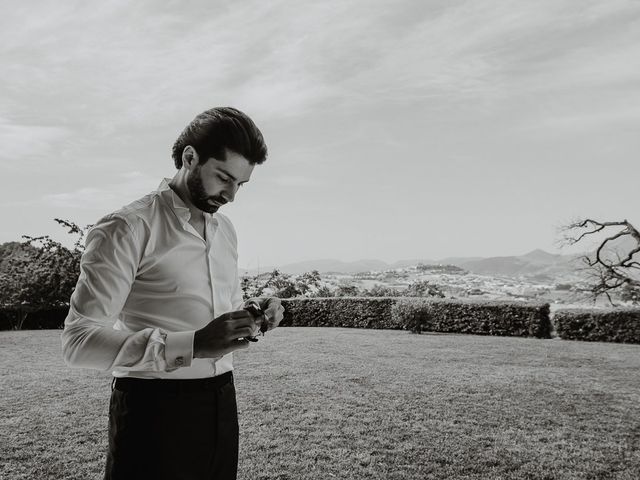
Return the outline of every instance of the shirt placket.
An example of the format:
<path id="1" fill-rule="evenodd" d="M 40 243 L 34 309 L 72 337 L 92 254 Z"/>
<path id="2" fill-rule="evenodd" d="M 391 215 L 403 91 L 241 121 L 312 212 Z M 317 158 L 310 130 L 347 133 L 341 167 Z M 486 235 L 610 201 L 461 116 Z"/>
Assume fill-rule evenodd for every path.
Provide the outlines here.
<path id="1" fill-rule="evenodd" d="M 209 278 L 211 299 L 212 309 L 212 315 L 216 314 L 215 313 L 214 282 L 214 277 L 213 260 L 211 254 L 213 243 L 213 233 L 210 220 L 208 218 L 205 224 L 206 234 L 206 238 L 205 242 L 206 246 L 206 256 L 208 271 Z"/>
<path id="2" fill-rule="evenodd" d="M 205 222 L 206 237 L 205 241 L 206 247 L 205 249 L 206 253 L 206 259 L 208 271 L 210 289 L 212 310 L 211 311 L 211 319 L 215 318 L 215 310 L 214 279 L 213 272 L 214 274 L 213 261 L 211 254 L 211 250 L 213 245 L 213 238 L 214 234 L 210 219 L 208 217 Z M 212 375 L 216 376 L 216 359 L 211 359 Z"/>

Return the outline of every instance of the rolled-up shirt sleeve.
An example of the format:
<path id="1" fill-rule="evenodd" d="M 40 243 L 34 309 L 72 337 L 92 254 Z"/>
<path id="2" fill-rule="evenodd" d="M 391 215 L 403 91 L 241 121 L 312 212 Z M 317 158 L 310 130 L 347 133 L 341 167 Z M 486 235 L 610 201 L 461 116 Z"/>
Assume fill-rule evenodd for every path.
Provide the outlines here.
<path id="1" fill-rule="evenodd" d="M 143 248 L 136 232 L 135 226 L 122 217 L 111 215 L 100 220 L 87 234 L 85 249 L 80 261 L 80 276 L 70 300 L 70 310 L 65 320 L 63 332 L 61 336 L 63 357 L 68 366 L 97 369 L 171 371 L 190 365 L 193 359 L 193 339 L 195 331 L 169 332 L 159 328 L 147 328 L 134 332 L 114 329 L 113 326 L 124 306 L 136 276 Z"/>

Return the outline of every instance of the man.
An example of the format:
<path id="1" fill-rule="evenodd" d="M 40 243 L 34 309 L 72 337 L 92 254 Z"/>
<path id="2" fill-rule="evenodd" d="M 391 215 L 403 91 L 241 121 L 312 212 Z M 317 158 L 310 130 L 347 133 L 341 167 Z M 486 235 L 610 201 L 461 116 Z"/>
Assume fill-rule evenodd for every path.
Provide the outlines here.
<path id="1" fill-rule="evenodd" d="M 239 188 L 249 180 L 255 165 L 264 163 L 268 153 L 261 133 L 250 118 L 234 108 L 215 108 L 198 115 L 176 140 L 172 155 L 178 172 L 172 179 L 164 178 L 158 190 L 102 218 L 88 231 L 79 279 L 72 295 L 62 337 L 63 356 L 69 366 L 112 371 L 114 379 L 109 409 L 109 446 L 104 479 L 236 479 L 238 452 L 238 424 L 231 352 L 249 347 L 248 337 L 255 335 L 260 327 L 274 329 L 281 321 L 284 309 L 276 297 L 255 299 L 264 313 L 245 311 L 238 274 L 236 233 L 230 220 L 217 210 L 234 199 Z"/>

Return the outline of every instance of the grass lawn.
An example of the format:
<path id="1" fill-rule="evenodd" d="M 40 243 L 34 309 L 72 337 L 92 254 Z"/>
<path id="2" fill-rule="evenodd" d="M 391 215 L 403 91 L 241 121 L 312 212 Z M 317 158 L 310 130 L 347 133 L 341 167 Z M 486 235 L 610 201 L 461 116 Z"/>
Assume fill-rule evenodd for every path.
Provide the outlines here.
<path id="1" fill-rule="evenodd" d="M 640 345 L 611 344 L 532 339 L 440 334 L 415 335 L 403 331 L 297 327 L 277 329 L 236 355 L 235 372 L 241 431 L 239 480 L 278 479 L 577 479 L 640 479 Z M 110 373 L 66 368 L 60 354 L 59 330 L 0 332 L 0 479 L 100 479 L 104 468 Z"/>

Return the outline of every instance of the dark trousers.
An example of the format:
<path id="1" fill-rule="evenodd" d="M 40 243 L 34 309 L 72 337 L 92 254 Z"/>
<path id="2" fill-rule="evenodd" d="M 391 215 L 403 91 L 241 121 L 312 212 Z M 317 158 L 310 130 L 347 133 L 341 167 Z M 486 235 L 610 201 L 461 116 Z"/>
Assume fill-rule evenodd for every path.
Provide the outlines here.
<path id="1" fill-rule="evenodd" d="M 236 396 L 232 372 L 208 379 L 178 380 L 125 378 L 114 380 L 109 409 L 109 448 L 106 461 L 105 480 L 165 480 L 236 480 L 238 456 L 238 426 Z"/>

